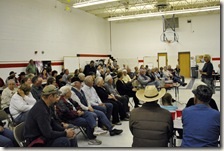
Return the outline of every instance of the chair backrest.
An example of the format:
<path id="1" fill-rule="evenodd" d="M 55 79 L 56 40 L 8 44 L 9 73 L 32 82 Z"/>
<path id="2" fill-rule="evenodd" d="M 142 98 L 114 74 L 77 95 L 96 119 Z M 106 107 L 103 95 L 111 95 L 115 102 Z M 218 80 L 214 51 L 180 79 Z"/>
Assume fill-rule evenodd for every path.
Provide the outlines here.
<path id="1" fill-rule="evenodd" d="M 25 125 L 25 122 L 23 122 L 21 123 L 15 127 L 13 131 L 15 140 L 16 140 L 20 147 L 24 147 L 23 143 L 24 141 L 23 133 Z"/>
<path id="2" fill-rule="evenodd" d="M 4 110 L 0 110 L 0 120 L 8 120 L 9 119 L 8 115 Z"/>

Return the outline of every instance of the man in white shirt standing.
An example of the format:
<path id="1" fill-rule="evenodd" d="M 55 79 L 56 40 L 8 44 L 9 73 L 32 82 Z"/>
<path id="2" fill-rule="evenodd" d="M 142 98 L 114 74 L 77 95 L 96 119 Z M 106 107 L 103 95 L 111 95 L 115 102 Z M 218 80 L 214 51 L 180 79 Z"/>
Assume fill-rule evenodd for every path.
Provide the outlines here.
<path id="1" fill-rule="evenodd" d="M 102 103 L 102 101 L 100 99 L 93 86 L 93 80 L 92 76 L 87 76 L 84 81 L 85 84 L 84 85 L 82 88 L 82 89 L 84 92 L 87 100 L 89 100 L 91 105 L 94 109 L 99 110 L 105 113 L 108 119 L 109 119 L 110 121 L 113 107 L 114 106 L 110 103 Z"/>
<path id="2" fill-rule="evenodd" d="M 31 87 L 25 84 L 22 84 L 19 88 L 17 92 L 12 97 L 9 108 L 10 112 L 14 119 L 17 124 L 21 123 L 21 122 L 25 121 L 26 118 L 28 114 L 28 112 L 33 106 L 36 102 L 36 101 L 33 97 L 31 93 L 30 94 Z"/>

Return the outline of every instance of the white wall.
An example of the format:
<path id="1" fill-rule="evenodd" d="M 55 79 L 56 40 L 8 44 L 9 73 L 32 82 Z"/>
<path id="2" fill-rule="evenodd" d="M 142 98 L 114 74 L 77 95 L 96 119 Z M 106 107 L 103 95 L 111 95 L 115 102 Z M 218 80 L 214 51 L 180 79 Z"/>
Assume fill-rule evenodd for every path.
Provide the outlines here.
<path id="1" fill-rule="evenodd" d="M 179 18 L 179 26 L 176 30 L 179 36 L 179 43 L 173 43 L 169 44 L 161 42 L 160 39 L 163 29 L 162 23 L 162 18 L 157 20 L 149 20 L 129 22 L 112 22 L 112 55 L 115 57 L 119 57 L 123 58 L 127 56 L 131 58 L 136 57 L 142 58 L 142 60 L 144 56 L 157 56 L 157 53 L 167 52 L 168 56 L 168 64 L 172 65 L 174 68 L 177 63 L 178 52 L 190 51 L 192 56 L 198 55 L 209 54 L 213 57 L 220 57 L 220 14 L 215 14 L 211 15 L 203 15 L 191 17 L 185 17 Z M 218 62 L 217 61 L 213 63 L 214 67 L 217 67 Z M 191 19 L 192 23 L 187 23 L 187 19 Z"/>
<path id="2" fill-rule="evenodd" d="M 110 44 L 109 27 L 109 23 L 105 20 L 78 10 L 72 8 L 72 12 L 65 11 L 65 5 L 55 0 L 0 0 L 0 21 L 1 19 L 0 28 L 0 63 L 7 61 L 17 61 L 28 62 L 31 58 L 35 60 L 63 60 L 63 56 L 74 56 L 78 53 L 105 54 L 109 54 Z M 8 76 L 8 74 L 11 69 L 7 69 L 6 74 L 4 67 L 0 71 L 0 76 L 3 77 Z M 24 68 L 17 68 L 18 72 Z M 34 51 L 37 50 L 38 52 L 35 56 Z M 40 53 L 44 50 L 44 54 Z"/>

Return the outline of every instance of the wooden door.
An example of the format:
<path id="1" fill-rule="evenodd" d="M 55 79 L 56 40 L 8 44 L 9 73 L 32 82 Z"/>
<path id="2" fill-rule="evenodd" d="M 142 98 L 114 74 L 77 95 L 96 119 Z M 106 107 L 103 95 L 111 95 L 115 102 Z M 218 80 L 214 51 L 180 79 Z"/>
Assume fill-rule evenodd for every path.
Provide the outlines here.
<path id="1" fill-rule="evenodd" d="M 179 52 L 178 54 L 178 58 L 180 69 L 180 75 L 181 75 L 187 78 L 190 78 L 190 52 Z"/>
<path id="2" fill-rule="evenodd" d="M 168 63 L 167 57 L 167 53 L 158 53 L 158 68 L 162 67 L 167 66 L 167 61 Z"/>

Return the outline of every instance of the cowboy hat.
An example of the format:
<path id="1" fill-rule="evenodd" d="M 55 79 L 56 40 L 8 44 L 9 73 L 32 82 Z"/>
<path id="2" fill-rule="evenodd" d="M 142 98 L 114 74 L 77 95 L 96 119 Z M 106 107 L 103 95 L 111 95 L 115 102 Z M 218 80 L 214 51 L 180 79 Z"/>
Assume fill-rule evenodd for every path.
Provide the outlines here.
<path id="1" fill-rule="evenodd" d="M 140 101 L 147 102 L 152 102 L 157 100 L 161 98 L 165 95 L 166 91 L 165 88 L 162 88 L 159 92 L 157 89 L 155 86 L 156 85 L 148 85 L 150 86 L 146 86 L 145 89 L 141 89 L 136 92 L 136 96 Z"/>

